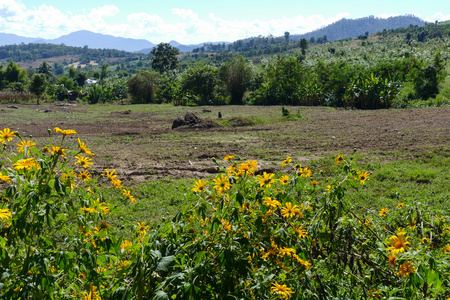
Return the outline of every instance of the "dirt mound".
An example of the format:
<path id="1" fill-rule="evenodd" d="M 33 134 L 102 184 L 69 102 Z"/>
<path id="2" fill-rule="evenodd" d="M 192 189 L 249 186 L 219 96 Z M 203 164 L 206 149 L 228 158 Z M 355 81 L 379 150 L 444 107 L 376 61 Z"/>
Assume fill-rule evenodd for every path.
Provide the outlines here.
<path id="1" fill-rule="evenodd" d="M 183 116 L 179 116 L 176 120 L 174 120 L 172 125 L 172 129 L 206 129 L 216 127 L 221 127 L 220 125 L 210 119 L 202 119 L 198 117 L 193 113 L 189 111 L 185 114 L 184 118 Z"/>

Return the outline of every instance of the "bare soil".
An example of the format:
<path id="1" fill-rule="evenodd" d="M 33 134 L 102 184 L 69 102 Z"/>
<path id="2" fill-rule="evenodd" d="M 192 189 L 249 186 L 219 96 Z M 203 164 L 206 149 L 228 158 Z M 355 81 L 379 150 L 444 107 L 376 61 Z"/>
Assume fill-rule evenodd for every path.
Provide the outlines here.
<path id="1" fill-rule="evenodd" d="M 281 120 L 281 107 L 215 107 L 207 108 L 213 112 L 203 112 L 201 107 L 162 110 L 160 109 L 140 111 L 133 106 L 108 106 L 105 112 L 90 119 L 90 106 L 82 105 L 64 107 L 53 104 L 43 105 L 19 105 L 16 113 L 23 112 L 23 118 L 5 118 L 13 111 L 4 105 L 0 106 L 0 129 L 7 127 L 20 132 L 24 137 L 30 135 L 37 138 L 46 136 L 49 128 L 75 129 L 78 133 L 78 137 L 69 136 L 71 142 L 76 143 L 77 137 L 84 141 L 96 155 L 97 171 L 102 172 L 104 168 L 116 168 L 121 177 L 136 183 L 165 177 L 180 178 L 204 177 L 216 173 L 217 169 L 211 158 L 215 158 L 219 161 L 226 155 L 240 156 L 244 159 L 254 159 L 259 161 L 263 169 L 276 171 L 284 158 L 290 156 L 296 161 L 304 162 L 337 153 L 350 154 L 355 150 L 389 160 L 399 155 L 410 156 L 430 151 L 444 151 L 449 154 L 450 138 L 450 107 L 396 110 L 351 110 L 309 107 L 301 107 L 302 120 Z M 221 111 L 225 118 L 231 119 L 239 116 L 240 112 L 262 116 L 273 114 L 278 117 L 264 123 L 253 125 L 191 130 L 171 130 L 172 121 L 180 114 L 184 114 L 189 109 L 201 118 L 209 117 L 217 121 L 217 112 Z M 294 112 L 298 108 L 290 108 Z"/>

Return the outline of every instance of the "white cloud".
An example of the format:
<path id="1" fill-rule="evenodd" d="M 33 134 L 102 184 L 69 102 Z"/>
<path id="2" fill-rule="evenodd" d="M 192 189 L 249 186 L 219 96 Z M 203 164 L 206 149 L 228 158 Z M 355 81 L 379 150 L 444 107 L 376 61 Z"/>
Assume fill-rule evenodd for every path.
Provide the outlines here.
<path id="1" fill-rule="evenodd" d="M 430 22 L 435 22 L 436 20 L 439 21 L 443 21 L 450 20 L 450 15 L 444 15 L 443 13 L 439 12 L 429 18 L 425 18 L 425 21 Z"/>
<path id="2" fill-rule="evenodd" d="M 248 37 L 271 34 L 275 36 L 282 36 L 286 30 L 293 34 L 302 34 L 330 24 L 346 17 L 350 17 L 350 13 L 337 13 L 332 17 L 326 17 L 319 15 L 285 17 L 266 20 L 257 19 L 251 20 L 231 20 L 220 18 L 212 13 L 205 17 L 200 17 L 198 13 L 191 9 L 173 8 L 172 13 L 175 17 L 175 21 L 169 23 L 159 15 L 142 12 L 129 14 L 126 18 L 121 18 L 118 24 L 116 18 L 120 12 L 119 7 L 112 5 L 106 5 L 97 7 L 90 10 L 83 9 L 81 13 L 75 13 L 70 11 L 62 12 L 52 6 L 42 5 L 36 8 L 29 9 L 17 0 L 0 0 L 0 32 L 13 33 L 24 36 L 47 38 L 55 38 L 68 33 L 82 29 L 104 34 L 126 37 L 146 39 L 154 43 L 165 42 L 172 40 L 185 44 L 194 44 L 203 42 L 226 41 L 230 42 Z M 437 12 L 426 21 L 445 20 L 450 19 L 450 15 L 445 15 Z M 377 17 L 386 18 L 396 15 L 388 14 L 382 14 Z"/>

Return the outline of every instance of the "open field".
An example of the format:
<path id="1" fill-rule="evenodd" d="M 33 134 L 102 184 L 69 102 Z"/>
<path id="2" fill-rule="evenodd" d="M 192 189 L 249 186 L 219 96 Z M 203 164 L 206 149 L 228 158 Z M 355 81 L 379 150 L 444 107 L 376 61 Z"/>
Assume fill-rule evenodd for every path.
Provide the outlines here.
<path id="1" fill-rule="evenodd" d="M 256 293 L 264 294 L 260 299 L 272 299 L 275 282 L 286 282 L 293 293 L 325 295 L 343 291 L 343 299 L 353 299 L 352 295 L 396 295 L 398 299 L 414 299 L 410 294 L 424 295 L 423 299 L 448 299 L 449 280 L 450 227 L 447 222 L 450 197 L 450 108 L 364 111 L 327 108 L 288 107 L 291 116 L 283 117 L 281 107 L 178 107 L 166 105 L 121 106 L 117 105 L 43 105 L 0 106 L 0 129 L 5 140 L 11 130 L 18 131 L 24 139 L 36 142 L 28 159 L 23 159 L 25 151 L 9 156 L 18 140 L 6 141 L 2 179 L 3 200 L 8 206 L 0 216 L 11 224 L 3 229 L 0 239 L 2 265 L 14 266 L 6 275 L 8 295 L 43 294 L 54 286 L 55 293 L 88 296 L 101 291 L 103 299 L 148 299 L 176 294 L 195 284 L 197 294 L 205 290 L 208 296 L 193 295 L 190 299 L 210 299 L 223 288 L 222 282 L 231 282 L 229 294 L 234 295 L 241 283 L 243 299 L 249 299 Z M 221 125 L 210 129 L 171 129 L 172 121 L 188 109 Z M 82 182 L 81 170 L 89 164 L 88 156 L 78 155 L 78 136 L 95 154 L 94 173 L 107 175 Z M 252 162 L 237 165 L 237 173 L 219 174 L 212 158 L 221 166 L 224 155 L 238 155 L 234 161 L 257 160 L 260 164 L 256 170 Z M 63 139 L 63 148 L 74 149 L 63 158 L 56 148 L 38 157 L 39 165 L 25 169 L 26 164 L 35 164 L 33 153 L 38 153 L 46 144 L 59 145 Z M 66 194 L 64 174 L 78 174 L 71 193 Z M 78 135 L 54 131 L 55 127 L 77 130 Z M 279 164 L 289 156 L 294 159 L 282 168 Z M 192 272 L 200 279 L 191 284 L 188 278 Z M 123 186 L 115 178 L 111 169 L 116 169 Z M 258 176 L 240 172 L 252 168 Z M 49 266 L 38 262 L 48 256 Z M 220 111 L 224 118 L 216 119 Z"/>
<path id="2" fill-rule="evenodd" d="M 74 129 L 78 132 L 78 136 L 95 151 L 100 173 L 106 167 L 116 168 L 121 176 L 135 183 L 166 177 L 179 178 L 203 177 L 216 172 L 211 159 L 215 157 L 219 159 L 229 154 L 238 155 L 245 159 L 257 159 L 265 168 L 277 171 L 280 162 L 289 155 L 296 161 L 306 161 L 340 153 L 348 155 L 355 150 L 383 162 L 393 160 L 397 157 L 413 158 L 418 154 L 450 147 L 450 107 L 406 110 L 357 111 L 314 107 L 289 108 L 291 115 L 296 116 L 299 108 L 301 116 L 288 119 L 281 117 L 281 107 L 272 106 L 266 107 L 232 106 L 209 108 L 212 112 L 203 112 L 202 107 L 187 108 L 164 105 L 96 105 L 58 106 L 54 104 L 39 105 L 19 105 L 19 109 L 0 108 L 0 128 L 9 127 L 20 132 L 24 136 L 31 135 L 35 138 L 47 136 L 47 129 L 57 127 Z M 171 129 L 171 124 L 177 116 L 185 114 L 189 109 L 202 118 L 209 118 L 226 126 L 212 129 Z M 244 118 L 237 123 L 254 124 L 243 126 L 230 126 L 229 119 Z M 223 119 L 217 120 L 218 111 L 222 113 Z M 77 137 L 71 137 L 75 143 Z"/>

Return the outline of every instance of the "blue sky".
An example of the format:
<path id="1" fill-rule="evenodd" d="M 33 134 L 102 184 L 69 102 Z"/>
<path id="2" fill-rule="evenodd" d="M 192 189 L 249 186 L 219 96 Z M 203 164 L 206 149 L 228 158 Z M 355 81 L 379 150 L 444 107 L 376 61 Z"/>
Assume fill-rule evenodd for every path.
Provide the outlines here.
<path id="1" fill-rule="evenodd" d="M 75 1 L 53 0 L 0 0 L 0 33 L 14 33 L 22 36 L 48 38 L 54 38 L 79 30 L 85 30 L 117 36 L 146 39 L 154 43 L 165 42 L 172 40 L 185 44 L 192 44 L 211 41 L 234 41 L 245 37 L 271 34 L 278 36 L 288 31 L 292 34 L 305 33 L 337 21 L 343 17 L 353 19 L 373 15 L 377 17 L 386 17 L 398 15 L 413 14 L 427 21 L 441 21 L 450 19 L 448 0 L 432 0 L 428 1 L 380 0 L 374 1 L 354 0 L 334 1 L 324 0 L 320 1 L 282 0 L 230 0 L 226 1 L 174 0 L 129 0 L 125 1 L 111 0 L 81 0 Z"/>

